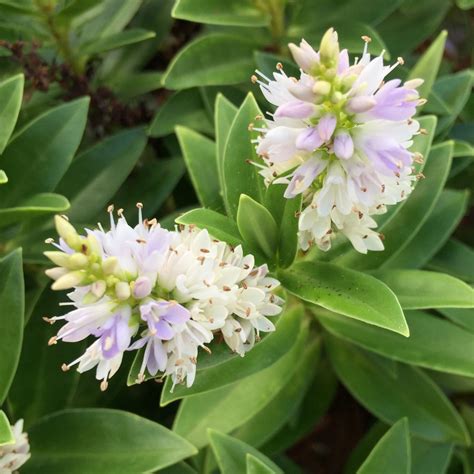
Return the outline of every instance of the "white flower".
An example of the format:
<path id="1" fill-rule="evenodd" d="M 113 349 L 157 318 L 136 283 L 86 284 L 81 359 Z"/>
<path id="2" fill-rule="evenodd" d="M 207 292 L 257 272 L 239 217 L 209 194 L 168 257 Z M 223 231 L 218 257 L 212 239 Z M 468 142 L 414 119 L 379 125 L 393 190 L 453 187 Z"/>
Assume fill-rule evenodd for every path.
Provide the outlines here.
<path id="1" fill-rule="evenodd" d="M 12 431 L 14 436 L 14 443 L 0 446 L 0 474 L 11 474 L 17 471 L 30 457 L 30 448 L 27 435 L 23 430 L 23 420 L 19 419 L 12 427 Z"/>
<path id="2" fill-rule="evenodd" d="M 136 226 L 130 226 L 121 212 L 116 223 L 110 207 L 111 229 L 107 232 L 99 225 L 99 230 L 87 230 L 85 236 L 80 236 L 63 217 L 56 217 L 56 225 L 61 237 L 59 244 L 54 244 L 60 251 L 46 252 L 47 256 L 59 266 L 48 274 L 54 279 L 56 288 L 76 288 L 68 295 L 73 309 L 65 315 L 45 319 L 51 323 L 62 320 L 67 322 L 51 340 L 50 344 L 79 341 L 91 336 L 96 339 L 81 356 L 69 364 L 63 364 L 63 371 L 77 364 L 80 373 L 96 367 L 96 376 L 101 382 L 101 389 L 106 390 L 109 380 L 120 367 L 124 352 L 143 348 L 143 358 L 137 381 L 142 381 L 148 373 L 154 376 L 160 373 L 171 376 L 174 383 L 186 383 L 189 387 L 194 381 L 199 346 L 208 351 L 206 344 L 211 343 L 215 333 L 222 330 L 225 339 L 231 349 L 241 354 L 252 347 L 260 332 L 274 331 L 274 325 L 266 318 L 280 313 L 283 301 L 272 294 L 279 282 L 267 276 L 267 266 L 255 267 L 253 255 L 244 255 L 240 246 L 234 248 L 211 237 L 207 231 L 190 226 L 172 232 L 162 229 L 156 221 L 142 220 L 140 204 L 139 221 Z M 236 324 L 236 335 L 242 325 L 247 326 L 236 344 L 229 330 L 229 324 Z"/>
<path id="3" fill-rule="evenodd" d="M 384 82 L 385 78 L 402 60 L 391 66 L 384 66 L 383 54 L 372 59 L 367 48 L 370 38 L 363 37 L 366 43 L 361 57 L 350 66 L 348 50 L 340 50 L 336 32 L 330 28 L 322 39 L 319 52 L 314 51 L 304 39 L 299 46 L 291 44 L 290 49 L 301 70 L 299 79 L 288 77 L 280 64 L 270 80 L 258 71 L 259 79 L 254 76 L 267 100 L 277 107 L 271 119 L 265 122 L 265 127 L 255 129 L 262 134 L 256 141 L 256 150 L 264 162 L 257 164 L 267 185 L 274 183 L 288 184 L 284 197 L 291 198 L 303 193 L 305 206 L 300 217 L 300 244 L 303 249 L 314 243 L 324 250 L 330 249 L 332 237 L 339 231 L 346 235 L 358 251 L 383 250 L 383 243 L 373 230 L 376 226 L 370 215 L 387 211 L 385 206 L 395 204 L 407 197 L 413 188 L 412 166 L 415 154 L 409 151 L 413 136 L 419 132 L 419 124 L 413 117 L 421 100 L 416 89 L 423 81 L 413 80 L 403 83 L 397 79 Z M 361 223 L 359 215 L 365 216 Z"/>

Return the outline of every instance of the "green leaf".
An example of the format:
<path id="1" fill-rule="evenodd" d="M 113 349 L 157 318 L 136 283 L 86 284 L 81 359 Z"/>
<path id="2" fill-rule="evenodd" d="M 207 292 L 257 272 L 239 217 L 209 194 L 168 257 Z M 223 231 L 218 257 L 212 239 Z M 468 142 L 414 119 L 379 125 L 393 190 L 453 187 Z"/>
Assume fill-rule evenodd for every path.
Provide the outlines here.
<path id="1" fill-rule="evenodd" d="M 474 0 L 456 0 L 456 4 L 460 9 L 464 10 L 468 10 L 472 8 L 474 8 Z"/>
<path id="2" fill-rule="evenodd" d="M 424 439 L 439 442 L 453 441 L 465 445 L 470 443 L 469 435 L 462 420 L 449 400 L 427 375 L 418 369 L 406 365 L 398 364 L 396 374 L 388 372 L 373 357 L 349 344 L 328 336 L 327 345 L 331 361 L 341 381 L 356 399 L 371 412 L 380 419 L 388 423 L 393 423 L 402 417 L 408 417 L 410 432 Z"/>
<path id="3" fill-rule="evenodd" d="M 268 404 L 246 423 L 236 430 L 233 434 L 233 436 L 255 447 L 259 447 L 267 441 L 281 429 L 286 429 L 285 424 L 294 420 L 295 408 L 299 407 L 304 397 L 311 382 L 320 358 L 321 350 L 321 338 L 316 338 L 309 343 L 296 367 L 294 372 L 283 388 L 270 399 Z"/>
<path id="4" fill-rule="evenodd" d="M 241 379 L 267 368 L 278 362 L 291 348 L 300 330 L 304 313 L 303 307 L 299 306 L 291 310 L 286 310 L 277 323 L 275 332 L 267 335 L 243 358 L 236 354 L 231 354 L 230 349 L 226 350 L 227 354 L 221 363 L 215 362 L 210 367 L 204 366 L 201 370 L 199 362 L 197 369 L 197 375 L 193 386 L 187 388 L 181 385 L 176 386 L 171 393 L 172 381 L 168 379 L 162 392 L 160 405 L 164 406 L 176 400 L 202 393 L 234 383 Z"/>
<path id="5" fill-rule="evenodd" d="M 208 433 L 213 451 L 222 474 L 228 474 L 245 473 L 247 464 L 247 456 L 251 455 L 261 462 L 267 468 L 272 472 L 284 474 L 282 470 L 268 458 L 251 446 L 245 443 L 213 429 L 209 429 Z"/>
<path id="6" fill-rule="evenodd" d="M 445 474 L 447 470 L 453 451 L 453 444 L 447 444 L 431 443 L 421 439 L 413 437 L 411 440 L 412 466 L 412 473 L 415 474 L 419 473 L 440 474 Z"/>
<path id="7" fill-rule="evenodd" d="M 63 25 L 73 25 L 77 27 L 79 22 L 88 21 L 86 20 L 103 8 L 102 0 L 72 0 L 55 15 L 55 21 Z"/>
<path id="8" fill-rule="evenodd" d="M 181 158 L 159 159 L 158 160 L 152 159 L 147 162 L 138 164 L 114 197 L 113 200 L 117 205 L 124 209 L 125 215 L 133 215 L 136 211 L 136 203 L 141 202 L 144 207 L 145 214 L 149 216 L 155 215 L 175 188 L 185 172 L 185 166 L 184 162 Z"/>
<path id="9" fill-rule="evenodd" d="M 277 362 L 263 370 L 229 385 L 207 392 L 186 398 L 182 401 L 174 421 L 173 430 L 200 448 L 207 444 L 206 433 L 208 428 L 216 429 L 225 432 L 230 432 L 252 419 L 287 382 L 291 377 L 296 365 L 304 351 L 306 345 L 308 330 L 305 325 L 297 338 L 293 338 L 293 344 L 285 356 L 281 357 Z"/>
<path id="10" fill-rule="evenodd" d="M 468 330 L 474 333 L 474 310 L 470 309 L 443 308 L 439 311 L 441 314 L 450 320 Z"/>
<path id="11" fill-rule="evenodd" d="M 158 110 L 149 127 L 148 134 L 153 137 L 161 137 L 173 133 L 177 125 L 185 126 L 197 131 L 208 134 L 213 134 L 213 127 L 204 108 L 204 104 L 200 95 L 196 89 L 180 91 L 170 96 L 162 106 Z"/>
<path id="12" fill-rule="evenodd" d="M 407 418 L 403 418 L 397 422 L 383 435 L 361 467 L 357 471 L 358 474 L 378 474 L 383 472 L 393 474 L 411 474 L 411 455 L 409 431 L 408 422 Z"/>
<path id="13" fill-rule="evenodd" d="M 282 268 L 289 267 L 295 259 L 298 251 L 298 213 L 300 212 L 302 203 L 302 195 L 292 199 L 285 199 L 283 215 L 281 220 L 279 233 L 280 237 L 279 248 L 279 262 Z"/>
<path id="14" fill-rule="evenodd" d="M 404 338 L 396 334 L 379 329 L 373 326 L 369 326 L 333 313 L 324 312 L 319 310 L 315 313 L 325 329 L 334 335 L 354 343 L 364 348 L 395 360 L 439 371 L 474 377 L 474 368 L 472 362 L 474 355 L 474 339 L 473 334 L 450 322 L 421 311 L 407 311 L 406 315 L 410 330 L 410 338 Z"/>
<path id="15" fill-rule="evenodd" d="M 61 365 L 75 360 L 85 349 L 85 341 L 73 344 L 65 343 L 59 343 L 53 346 L 48 346 L 49 339 L 56 334 L 58 328 L 50 326 L 41 318 L 62 313 L 58 304 L 65 299 L 64 295 L 46 288 L 41 295 L 24 330 L 24 347 L 28 349 L 22 351 L 18 367 L 9 395 L 9 405 L 15 417 L 24 419 L 26 427 L 30 425 L 40 417 L 44 415 L 70 406 L 79 378 L 79 373 L 74 370 L 64 373 L 61 369 Z M 30 395 L 35 392 L 34 398 Z"/>
<path id="16" fill-rule="evenodd" d="M 227 212 L 231 217 L 236 218 L 241 193 L 249 196 L 257 202 L 262 202 L 264 191 L 263 179 L 258 174 L 256 167 L 248 161 L 258 161 L 254 145 L 250 142 L 258 136 L 256 131 L 249 131 L 249 124 L 255 120 L 256 116 L 261 115 L 260 111 L 253 95 L 249 94 L 239 109 L 232 123 L 227 139 L 224 152 L 223 172 L 224 196 Z"/>
<path id="17" fill-rule="evenodd" d="M 316 264 L 309 262 L 301 262 L 294 265 L 289 269 L 278 272 L 281 283 L 287 290 L 304 300 L 315 304 L 352 318 L 408 336 L 409 332 L 402 310 L 393 292 L 383 283 L 371 276 L 328 263 L 320 262 Z"/>
<path id="18" fill-rule="evenodd" d="M 73 162 L 57 187 L 57 191 L 67 196 L 71 202 L 71 208 L 68 213 L 70 220 L 78 222 L 88 222 L 92 219 L 109 204 L 110 200 L 130 173 L 144 150 L 147 140 L 143 128 L 136 128 L 122 131 L 103 140 L 78 155 Z"/>
<path id="19" fill-rule="evenodd" d="M 470 308 L 474 307 L 474 290 L 462 281 L 451 276 L 442 273 L 416 270 L 382 270 L 374 273 L 374 276 L 384 282 L 396 295 L 403 309 L 448 308 Z"/>
<path id="20" fill-rule="evenodd" d="M 437 129 L 437 133 L 443 132 L 449 129 L 463 109 L 471 94 L 473 79 L 472 73 L 468 69 L 455 74 L 444 76 L 437 80 L 433 87 L 433 91 L 442 99 L 444 103 L 448 105 L 449 115 L 440 118 Z"/>
<path id="21" fill-rule="evenodd" d="M 23 339 L 24 309 L 24 285 L 21 249 L 17 249 L 0 260 L 0 375 L 0 405 L 2 405 L 7 395 L 18 365 Z"/>
<path id="22" fill-rule="evenodd" d="M 269 211 L 263 206 L 245 194 L 241 194 L 237 214 L 237 224 L 244 241 L 250 248 L 255 249 L 258 253 L 262 253 L 272 260 L 277 250 L 278 236 L 278 230 L 275 221 Z"/>
<path id="23" fill-rule="evenodd" d="M 469 143 L 469 142 L 462 140 L 455 140 L 454 142 L 454 146 L 453 157 L 474 157 L 474 146 Z"/>
<path id="24" fill-rule="evenodd" d="M 455 239 L 451 239 L 447 243 L 434 257 L 428 264 L 429 268 L 448 273 L 467 281 L 474 282 L 474 250 L 465 244 Z"/>
<path id="25" fill-rule="evenodd" d="M 0 158 L 0 167 L 4 169 L 9 178 L 9 182 L 0 188 L 0 201 L 3 207 L 12 206 L 19 201 L 39 193 L 53 191 L 69 166 L 82 138 L 86 122 L 89 99 L 84 98 L 63 104 L 49 110 L 35 119 L 13 137 L 4 153 Z"/>
<path id="26" fill-rule="evenodd" d="M 182 152 L 190 177 L 199 200 L 202 206 L 218 211 L 224 210 L 224 206 L 221 195 L 220 190 L 216 157 L 216 146 L 214 142 L 190 129 L 177 126 L 176 133 Z"/>
<path id="27" fill-rule="evenodd" d="M 156 36 L 155 32 L 139 28 L 130 29 L 109 35 L 110 36 L 101 37 L 88 42 L 82 45 L 79 49 L 82 54 L 93 55 L 120 48 L 129 45 L 144 41 L 155 37 Z"/>
<path id="28" fill-rule="evenodd" d="M 429 48 L 425 51 L 411 70 L 408 76 L 407 80 L 418 78 L 423 79 L 424 83 L 417 89 L 421 97 L 428 98 L 437 75 L 443 56 L 447 35 L 447 31 L 443 30 L 431 44 Z"/>
<path id="29" fill-rule="evenodd" d="M 274 474 L 281 471 L 276 471 L 270 467 L 265 463 L 253 455 L 248 453 L 247 452 L 246 459 L 246 474 Z"/>
<path id="30" fill-rule="evenodd" d="M 327 360 L 325 359 L 318 363 L 315 375 L 309 388 L 308 388 L 300 405 L 294 405 L 293 410 L 289 410 L 287 422 L 284 427 L 261 448 L 266 453 L 276 453 L 285 451 L 290 448 L 307 435 L 312 432 L 314 428 L 327 411 L 335 396 L 337 389 L 337 379 Z M 268 423 L 267 419 L 264 423 Z"/>
<path id="31" fill-rule="evenodd" d="M 410 242 L 421 228 L 433 209 L 446 181 L 451 163 L 453 142 L 447 142 L 431 148 L 423 173 L 427 177 L 419 182 L 415 189 L 397 213 L 380 228 L 385 237 L 384 244 L 385 250 L 381 252 L 373 252 L 367 255 L 363 255 L 353 250 L 336 259 L 337 263 L 350 266 L 359 269 L 364 269 L 388 266 L 391 258 L 395 258 Z"/>
<path id="32" fill-rule="evenodd" d="M 40 216 L 44 214 L 59 213 L 68 210 L 70 206 L 69 202 L 65 197 L 58 194 L 48 193 L 41 193 L 33 196 L 19 203 L 14 208 L 0 208 L 0 228 L 21 221 L 26 221 L 27 219 Z"/>
<path id="33" fill-rule="evenodd" d="M 169 89 L 184 89 L 197 86 L 236 84 L 249 80 L 254 68 L 253 51 L 257 46 L 254 41 L 240 36 L 216 33 L 201 37 L 190 42 L 175 56 L 168 68 L 163 79 L 164 85 Z"/>
<path id="34" fill-rule="evenodd" d="M 178 0 L 175 5 L 172 14 L 173 18 L 181 19 L 194 22 L 221 25 L 244 26 L 250 27 L 263 26 L 269 24 L 269 17 L 256 7 L 256 3 L 251 0 L 229 0 L 224 3 L 220 0 L 206 0 L 199 4 L 192 0 Z"/>
<path id="35" fill-rule="evenodd" d="M 22 100 L 24 81 L 24 75 L 18 74 L 5 80 L 0 83 L 0 154 L 2 154 L 14 129 L 20 109 Z"/>
<path id="36" fill-rule="evenodd" d="M 117 410 L 103 409 L 77 409 L 62 411 L 44 418 L 29 430 L 32 458 L 21 471 L 26 473 L 63 472 L 82 474 L 86 472 L 112 472 L 117 473 L 146 472 L 158 470 L 197 453 L 196 449 L 189 443 L 161 425 L 133 414 Z"/>
<path id="37" fill-rule="evenodd" d="M 465 213 L 467 208 L 469 195 L 468 191 L 457 191 L 449 189 L 444 189 L 434 208 L 421 228 L 416 235 L 401 252 L 392 258 L 384 267 L 391 268 L 418 268 L 424 266 L 443 245 L 458 225 Z"/>
<path id="38" fill-rule="evenodd" d="M 194 209 L 176 218 L 176 223 L 187 225 L 195 225 L 200 228 L 207 229 L 212 236 L 233 246 L 241 245 L 242 243 L 241 237 L 236 223 L 231 219 L 217 212 L 207 209 Z"/>
<path id="39" fill-rule="evenodd" d="M 12 444 L 16 441 L 13 433 L 11 429 L 10 423 L 4 412 L 0 409 L 0 447 L 4 445 Z"/>
<path id="40" fill-rule="evenodd" d="M 8 182 L 8 178 L 4 171 L 2 170 L 0 170 L 0 184 L 4 184 Z"/>
<path id="41" fill-rule="evenodd" d="M 151 92 L 163 88 L 162 82 L 163 72 L 139 72 L 137 73 L 130 73 L 123 76 L 115 77 L 111 78 L 107 83 L 112 90 L 122 99 L 126 101 Z"/>
<path id="42" fill-rule="evenodd" d="M 215 131 L 216 139 L 216 156 L 221 192 L 224 188 L 223 166 L 224 158 L 224 152 L 227 139 L 231 126 L 238 109 L 222 94 L 218 93 L 215 100 L 215 104 L 214 121 L 216 129 Z"/>

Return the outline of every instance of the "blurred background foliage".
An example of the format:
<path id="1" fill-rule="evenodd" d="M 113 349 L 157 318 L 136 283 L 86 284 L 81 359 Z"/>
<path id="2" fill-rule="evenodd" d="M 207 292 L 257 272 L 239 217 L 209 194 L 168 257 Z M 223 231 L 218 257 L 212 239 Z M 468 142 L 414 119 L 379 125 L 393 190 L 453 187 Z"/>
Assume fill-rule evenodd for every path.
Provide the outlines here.
<path id="1" fill-rule="evenodd" d="M 195 193 L 193 186 L 193 164 L 187 163 L 186 145 L 212 154 L 219 122 L 215 122 L 214 106 L 218 94 L 224 94 L 230 118 L 251 90 L 264 111 L 268 107 L 250 78 L 256 68 L 269 76 L 280 61 L 289 75 L 294 70 L 286 43 L 303 38 L 317 46 L 322 33 L 332 25 L 338 30 L 342 44 L 355 56 L 362 48 L 361 34 L 371 36 L 370 50 L 374 55 L 383 51 L 388 61 L 403 56 L 405 63 L 396 73 L 403 78 L 435 41 L 443 50 L 438 77 L 436 59 L 428 57 L 433 62 L 434 80 L 424 113 L 437 115 L 436 141 L 454 139 L 454 160 L 447 183 L 451 190 L 471 188 L 474 177 L 474 101 L 471 94 L 473 78 L 472 66 L 474 38 L 472 0 L 30 0 L 0 0 L 0 108 L 8 119 L 0 122 L 0 193 L 0 257 L 22 246 L 26 296 L 26 325 L 22 353 L 10 355 L 11 365 L 20 362 L 6 406 L 11 417 L 25 417 L 27 427 L 44 415 L 63 408 L 96 406 L 122 408 L 170 426 L 177 409 L 172 405 L 158 409 L 159 388 L 153 383 L 125 387 L 126 370 L 115 376 L 108 391 L 102 395 L 92 374 L 61 373 L 61 363 L 74 358 L 82 351 L 78 344 L 47 348 L 51 330 L 40 318 L 56 313 L 61 296 L 44 290 L 47 283 L 43 276 L 45 239 L 53 235 L 51 215 L 64 211 L 80 227 L 103 221 L 108 203 L 124 209 L 129 220 L 135 219 L 135 203 L 143 202 L 147 215 L 158 217 L 164 226 L 173 227 L 175 217 L 205 201 L 206 191 Z M 247 435 L 253 431 L 246 424 L 233 434 L 279 457 L 286 470 L 298 472 L 295 463 L 312 468 L 309 472 L 334 473 L 359 465 L 373 445 L 388 429 L 380 422 L 371 427 L 373 419 L 337 382 L 324 357 L 307 371 L 319 380 L 306 385 L 288 418 L 257 442 Z M 442 203 L 458 212 L 447 227 L 458 229 L 450 240 L 448 231 L 428 266 L 474 282 L 472 194 L 447 194 Z M 435 380 L 460 402 L 474 392 L 473 379 L 438 373 Z M 466 472 L 470 465 L 464 450 L 452 462 L 449 473 Z M 469 323 L 453 309 L 447 317 Z M 21 339 L 22 328 L 7 328 Z M 226 444 L 216 435 L 213 447 Z M 386 363 L 374 357 L 364 364 Z M 334 351 L 345 351 L 334 342 Z M 316 343 L 307 352 L 319 350 Z M 209 462 L 203 453 L 201 463 Z M 359 443 L 349 459 L 349 452 Z"/>

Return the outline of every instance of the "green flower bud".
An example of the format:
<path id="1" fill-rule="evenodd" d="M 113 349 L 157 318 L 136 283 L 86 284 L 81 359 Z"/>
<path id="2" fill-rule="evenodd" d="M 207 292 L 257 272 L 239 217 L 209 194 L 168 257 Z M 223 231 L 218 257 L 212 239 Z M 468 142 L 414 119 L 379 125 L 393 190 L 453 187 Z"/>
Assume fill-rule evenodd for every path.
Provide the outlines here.
<path id="1" fill-rule="evenodd" d="M 131 293 L 130 285 L 128 283 L 124 282 L 119 282 L 115 285 L 115 289 L 116 297 L 120 300 L 126 300 L 130 297 Z"/>
<path id="2" fill-rule="evenodd" d="M 73 271 L 66 274 L 57 279 L 53 284 L 51 288 L 54 290 L 64 290 L 78 286 L 82 284 L 85 278 L 84 272 L 80 270 L 76 270 L 78 271 Z"/>
<path id="3" fill-rule="evenodd" d="M 319 52 L 320 54 L 321 61 L 333 65 L 337 65 L 339 57 L 339 46 L 337 33 L 335 32 L 333 28 L 329 28 L 324 35 L 321 41 Z"/>
<path id="4" fill-rule="evenodd" d="M 64 267 L 69 268 L 70 255 L 60 251 L 47 251 L 43 253 L 47 258 L 51 260 L 52 262 L 60 267 Z"/>
<path id="5" fill-rule="evenodd" d="M 75 229 L 68 221 L 64 216 L 56 215 L 55 218 L 55 223 L 56 229 L 59 235 L 66 243 L 69 247 L 75 250 L 80 250 L 80 237 Z"/>

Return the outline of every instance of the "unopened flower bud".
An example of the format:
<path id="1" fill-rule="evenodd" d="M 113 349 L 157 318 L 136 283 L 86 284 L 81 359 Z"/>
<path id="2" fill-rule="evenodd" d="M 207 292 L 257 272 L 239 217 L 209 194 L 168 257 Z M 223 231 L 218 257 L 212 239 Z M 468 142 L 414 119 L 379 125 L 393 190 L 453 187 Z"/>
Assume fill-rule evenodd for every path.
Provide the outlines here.
<path id="1" fill-rule="evenodd" d="M 59 267 L 55 267 L 50 269 L 45 270 L 45 274 L 50 278 L 54 280 L 56 280 L 65 275 L 69 272 L 67 268 Z"/>
<path id="2" fill-rule="evenodd" d="M 61 267 L 66 267 L 67 269 L 69 265 L 70 255 L 60 251 L 47 251 L 43 254 L 55 264 Z"/>
<path id="3" fill-rule="evenodd" d="M 421 86 L 424 82 L 424 80 L 420 78 L 415 78 L 404 83 L 404 87 L 408 88 L 409 89 L 415 89 Z"/>
<path id="4" fill-rule="evenodd" d="M 338 64 L 337 63 L 339 55 L 339 47 L 337 31 L 336 33 L 333 28 L 329 28 L 324 35 L 321 41 L 319 52 L 322 63 L 323 62 Z"/>
<path id="5" fill-rule="evenodd" d="M 337 124 L 337 120 L 335 116 L 330 114 L 327 114 L 321 118 L 317 126 L 318 132 L 320 136 L 323 141 L 327 141 L 331 138 L 333 134 Z"/>
<path id="6" fill-rule="evenodd" d="M 319 63 L 319 57 L 315 50 L 303 39 L 298 46 L 292 43 L 289 44 L 289 48 L 295 60 L 302 70 L 306 72 L 310 72 L 313 67 Z"/>
<path id="7" fill-rule="evenodd" d="M 111 275 L 116 273 L 118 271 L 119 267 L 119 263 L 117 258 L 115 257 L 110 257 L 108 258 L 102 262 L 102 268 L 103 272 L 107 275 Z"/>
<path id="8" fill-rule="evenodd" d="M 81 253 L 75 253 L 69 257 L 69 268 L 77 270 L 78 269 L 82 269 L 88 265 L 88 260 L 87 256 Z"/>
<path id="9" fill-rule="evenodd" d="M 313 116 L 314 108 L 313 104 L 306 102 L 297 100 L 289 102 L 283 104 L 278 107 L 275 113 L 275 117 L 281 117 L 292 118 L 305 119 Z"/>
<path id="10" fill-rule="evenodd" d="M 348 101 L 346 108 L 347 111 L 351 113 L 361 113 L 366 112 L 372 109 L 376 105 L 376 101 L 374 98 L 366 96 L 357 96 L 359 97 L 354 97 Z"/>
<path id="11" fill-rule="evenodd" d="M 91 285 L 91 292 L 95 297 L 100 298 L 104 295 L 105 292 L 107 287 L 106 282 L 102 280 L 98 280 Z"/>
<path id="12" fill-rule="evenodd" d="M 97 238 L 93 233 L 89 233 L 87 236 L 87 240 L 90 254 L 100 255 L 101 253 L 101 246 Z"/>
<path id="13" fill-rule="evenodd" d="M 341 159 L 347 159 L 351 158 L 354 152 L 354 145 L 353 141 L 351 137 L 347 132 L 342 131 L 337 133 L 334 139 L 334 152 L 337 157 Z"/>
<path id="14" fill-rule="evenodd" d="M 138 278 L 135 282 L 133 289 L 133 296 L 138 299 L 141 299 L 147 297 L 151 292 L 152 288 L 152 284 L 149 278 L 145 276 L 143 276 Z"/>
<path id="15" fill-rule="evenodd" d="M 330 93 L 331 89 L 331 85 L 328 81 L 320 80 L 318 82 L 317 80 L 313 86 L 313 91 L 315 94 L 322 95 L 327 95 Z"/>
<path id="16" fill-rule="evenodd" d="M 73 249 L 77 249 L 80 244 L 80 239 L 78 234 L 74 227 L 69 223 L 65 217 L 56 214 L 55 219 L 55 223 L 56 229 L 61 238 L 65 241 L 68 246 Z"/>
<path id="17" fill-rule="evenodd" d="M 116 297 L 120 300 L 126 300 L 130 297 L 131 293 L 130 286 L 127 282 L 117 282 L 115 286 L 115 291 Z"/>
<path id="18" fill-rule="evenodd" d="M 76 286 L 80 286 L 83 283 L 85 275 L 83 271 L 77 270 L 78 271 L 73 271 L 66 274 L 57 279 L 53 284 L 51 288 L 54 290 L 64 290 L 72 288 Z"/>

